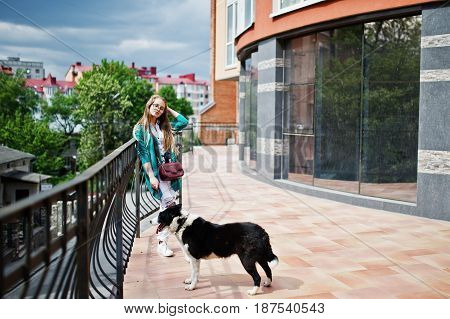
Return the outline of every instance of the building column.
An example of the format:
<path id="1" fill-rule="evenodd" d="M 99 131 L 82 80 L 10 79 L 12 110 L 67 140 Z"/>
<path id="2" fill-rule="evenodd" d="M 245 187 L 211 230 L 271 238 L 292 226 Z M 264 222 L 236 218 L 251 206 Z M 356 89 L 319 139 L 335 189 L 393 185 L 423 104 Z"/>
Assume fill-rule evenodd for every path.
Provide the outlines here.
<path id="1" fill-rule="evenodd" d="M 238 131 L 239 156 L 239 160 L 243 161 L 244 159 L 245 133 L 246 130 L 245 125 L 245 106 L 246 90 L 246 86 L 248 81 L 245 69 L 241 62 L 240 74 L 239 78 L 238 99 L 239 106 Z"/>
<path id="2" fill-rule="evenodd" d="M 440 219 L 450 220 L 450 198 L 449 194 L 450 182 L 450 71 L 450 6 L 422 11 L 422 19 L 421 60 L 420 83 L 419 132 L 418 168 L 417 183 L 417 215 Z"/>
<path id="3" fill-rule="evenodd" d="M 282 128 L 283 99 L 284 89 L 283 69 L 284 65 L 283 50 L 279 42 L 274 38 L 259 43 L 257 55 L 258 61 L 257 112 L 257 170 L 260 175 L 269 179 L 279 179 L 281 176 L 281 166 L 283 151 Z"/>

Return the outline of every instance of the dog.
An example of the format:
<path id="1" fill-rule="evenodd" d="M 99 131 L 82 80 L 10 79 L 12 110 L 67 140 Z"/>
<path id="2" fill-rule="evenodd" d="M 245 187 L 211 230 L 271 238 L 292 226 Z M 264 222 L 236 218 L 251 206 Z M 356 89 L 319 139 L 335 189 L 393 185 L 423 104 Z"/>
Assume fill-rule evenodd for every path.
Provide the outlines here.
<path id="1" fill-rule="evenodd" d="M 185 254 L 189 260 L 191 265 L 191 277 L 185 280 L 186 290 L 194 290 L 198 281 L 200 263 L 200 259 L 225 258 L 237 253 L 243 266 L 252 278 L 254 284 L 253 289 L 246 291 L 250 295 L 256 295 L 260 289 L 261 278 L 257 271 L 256 264 L 258 262 L 265 272 L 267 279 L 263 284 L 266 288 L 272 285 L 272 269 L 278 264 L 278 257 L 273 253 L 270 242 L 269 236 L 265 230 L 259 225 L 249 222 L 224 224 L 222 225 L 212 223 L 198 216 L 189 213 L 181 209 L 181 205 L 179 204 L 168 208 L 160 213 L 152 222 L 152 224 L 159 223 L 158 229 L 161 230 L 168 226 L 170 232 L 174 234 Z"/>

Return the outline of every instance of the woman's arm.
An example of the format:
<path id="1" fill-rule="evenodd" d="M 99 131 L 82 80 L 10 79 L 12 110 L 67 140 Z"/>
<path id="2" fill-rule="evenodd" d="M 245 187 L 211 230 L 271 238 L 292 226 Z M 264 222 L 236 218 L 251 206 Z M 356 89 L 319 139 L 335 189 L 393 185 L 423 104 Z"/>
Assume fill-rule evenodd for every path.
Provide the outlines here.
<path id="1" fill-rule="evenodd" d="M 167 105 L 167 109 L 171 115 L 175 118 L 177 118 L 179 114 L 179 113 L 172 109 L 168 106 Z"/>
<path id="2" fill-rule="evenodd" d="M 143 164 L 144 170 L 147 174 L 149 177 L 150 183 L 153 189 L 158 189 L 159 185 L 159 181 L 158 180 L 154 175 L 150 162 L 148 162 Z"/>
<path id="3" fill-rule="evenodd" d="M 133 136 L 137 141 L 137 145 L 136 149 L 139 157 L 141 161 L 144 171 L 148 176 L 149 177 L 152 188 L 157 189 L 158 189 L 159 185 L 159 183 L 157 179 L 154 175 L 151 164 L 150 156 L 149 151 L 145 144 L 142 134 L 143 134 L 143 130 L 138 127 L 135 127 L 133 131 Z"/>
<path id="4" fill-rule="evenodd" d="M 188 125 L 188 121 L 184 116 L 173 110 L 169 107 L 167 105 L 167 109 L 175 118 L 175 119 L 171 124 L 173 130 L 177 131 L 181 130 L 187 126 Z"/>

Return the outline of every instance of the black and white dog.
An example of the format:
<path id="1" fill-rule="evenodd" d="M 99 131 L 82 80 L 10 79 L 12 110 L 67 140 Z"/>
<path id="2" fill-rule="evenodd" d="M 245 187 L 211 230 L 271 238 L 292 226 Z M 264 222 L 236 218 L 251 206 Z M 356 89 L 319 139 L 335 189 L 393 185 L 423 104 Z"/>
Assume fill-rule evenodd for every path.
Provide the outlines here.
<path id="1" fill-rule="evenodd" d="M 271 268 L 274 268 L 278 263 L 278 259 L 272 250 L 269 237 L 266 231 L 258 225 L 253 223 L 232 223 L 220 225 L 209 222 L 202 218 L 181 210 L 181 205 L 175 205 L 160 213 L 151 223 L 160 223 L 159 230 L 168 227 L 171 233 L 174 233 L 184 251 L 185 255 L 189 258 L 192 270 L 191 277 L 185 280 L 186 285 L 185 290 L 194 290 L 198 281 L 200 259 L 223 258 L 228 257 L 234 254 L 238 255 L 243 266 L 253 279 L 254 285 L 253 289 L 247 291 L 249 295 L 255 295 L 260 288 L 261 278 L 257 271 L 256 264 L 258 262 L 265 272 L 267 276 L 267 280 L 262 284 L 266 287 L 270 286 L 272 282 L 272 275 Z"/>

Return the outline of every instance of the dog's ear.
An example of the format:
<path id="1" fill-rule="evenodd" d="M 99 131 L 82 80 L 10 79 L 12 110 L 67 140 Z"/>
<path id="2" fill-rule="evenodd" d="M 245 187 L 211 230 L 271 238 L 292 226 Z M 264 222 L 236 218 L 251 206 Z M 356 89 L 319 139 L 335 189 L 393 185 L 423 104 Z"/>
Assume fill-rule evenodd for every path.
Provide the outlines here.
<path id="1" fill-rule="evenodd" d="M 165 211 L 161 212 L 158 217 L 158 222 L 165 225 L 169 225 L 170 223 L 173 218 L 166 209 Z"/>
<path id="2" fill-rule="evenodd" d="M 187 219 L 186 217 L 181 217 L 177 219 L 178 226 L 179 225 L 181 225 L 185 223 Z"/>
<path id="3" fill-rule="evenodd" d="M 182 205 L 181 203 L 174 206 L 174 207 L 177 211 L 181 211 Z"/>

